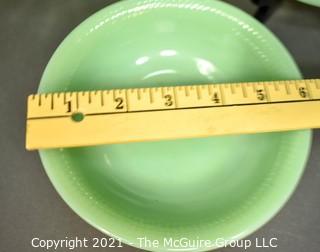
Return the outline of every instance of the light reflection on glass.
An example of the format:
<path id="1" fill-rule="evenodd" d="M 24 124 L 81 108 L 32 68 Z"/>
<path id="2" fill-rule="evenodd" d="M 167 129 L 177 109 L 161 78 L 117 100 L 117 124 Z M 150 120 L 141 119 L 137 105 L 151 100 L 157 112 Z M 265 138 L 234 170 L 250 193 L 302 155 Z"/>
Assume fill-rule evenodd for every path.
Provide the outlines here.
<path id="1" fill-rule="evenodd" d="M 177 73 L 177 71 L 172 69 L 162 69 L 164 70 L 159 70 L 151 73 L 147 75 L 143 78 L 143 80 L 148 79 L 152 77 L 153 77 L 165 74 L 173 74 Z"/>
<path id="2" fill-rule="evenodd" d="M 177 52 L 174 50 L 164 50 L 160 52 L 160 55 L 164 57 L 171 57 L 177 55 Z"/>
<path id="3" fill-rule="evenodd" d="M 212 74 L 214 73 L 216 69 L 214 65 L 209 61 L 201 58 L 195 58 L 196 64 L 198 69 L 201 74 L 206 76 L 210 79 L 214 78 L 213 77 Z"/>
<path id="4" fill-rule="evenodd" d="M 142 57 L 141 57 L 136 60 L 136 65 L 142 65 L 149 61 L 150 58 L 146 56 Z"/>

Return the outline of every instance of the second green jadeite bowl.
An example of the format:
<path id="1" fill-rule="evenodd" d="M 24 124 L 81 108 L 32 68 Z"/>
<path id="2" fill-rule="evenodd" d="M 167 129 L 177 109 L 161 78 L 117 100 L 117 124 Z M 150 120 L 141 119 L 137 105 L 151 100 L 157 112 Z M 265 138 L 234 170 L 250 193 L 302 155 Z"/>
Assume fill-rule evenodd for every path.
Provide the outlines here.
<path id="1" fill-rule="evenodd" d="M 309 151 L 310 131 L 291 132 L 203 138 L 199 139 L 109 145 L 92 147 L 46 150 L 40 151 L 42 162 L 51 181 L 66 203 L 82 218 L 101 231 L 116 237 L 133 246 L 139 246 L 137 238 L 144 237 L 161 241 L 165 238 L 197 240 L 238 239 L 245 237 L 266 223 L 284 204 L 295 188 L 303 171 Z M 72 91 L 118 88 L 229 82 L 298 79 L 302 77 L 294 62 L 284 47 L 267 29 L 245 13 L 227 4 L 212 0 L 150 0 L 142 1 L 131 0 L 119 2 L 100 11 L 83 22 L 62 42 L 50 61 L 41 80 L 39 92 Z M 172 249 L 160 244 L 160 248 L 145 248 L 149 250 L 164 251 Z M 211 249 L 202 246 L 191 248 L 181 248 L 196 251 Z"/>

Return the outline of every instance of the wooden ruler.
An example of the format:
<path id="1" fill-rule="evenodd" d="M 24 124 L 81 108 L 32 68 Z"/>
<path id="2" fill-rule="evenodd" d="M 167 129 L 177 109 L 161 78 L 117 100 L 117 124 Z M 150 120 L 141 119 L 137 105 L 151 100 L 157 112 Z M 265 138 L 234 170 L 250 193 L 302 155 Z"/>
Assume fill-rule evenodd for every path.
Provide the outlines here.
<path id="1" fill-rule="evenodd" d="M 26 140 L 26 148 L 30 150 L 37 149 L 84 146 L 157 140 L 212 136 L 232 134 L 243 134 L 316 128 L 320 128 L 320 78 L 311 80 L 283 81 L 219 84 L 139 88 L 43 94 L 29 95 L 28 102 Z"/>

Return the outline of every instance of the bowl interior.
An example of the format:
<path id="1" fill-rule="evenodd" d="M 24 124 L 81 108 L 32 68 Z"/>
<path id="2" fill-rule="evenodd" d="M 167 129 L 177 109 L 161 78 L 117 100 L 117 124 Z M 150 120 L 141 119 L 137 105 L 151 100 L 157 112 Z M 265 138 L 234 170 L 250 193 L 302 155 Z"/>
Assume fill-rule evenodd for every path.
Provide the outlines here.
<path id="1" fill-rule="evenodd" d="M 109 145 L 93 147 L 40 151 L 44 166 L 52 182 L 65 201 L 84 219 L 99 229 L 137 245 L 137 237 L 147 237 L 151 239 L 161 239 L 165 237 L 198 237 L 211 240 L 220 237 L 229 238 L 241 238 L 259 227 L 278 211 L 293 190 L 302 172 L 307 155 L 310 138 L 310 131 L 275 133 L 154 142 Z M 274 36 L 257 22 L 242 12 L 226 4 L 216 1 L 165 0 L 161 1 L 124 1 L 106 8 L 86 20 L 67 37 L 57 50 L 48 65 L 41 81 L 39 92 L 91 90 L 114 88 L 161 86 L 165 85 L 285 79 L 297 79 L 301 77 L 292 59 Z"/>

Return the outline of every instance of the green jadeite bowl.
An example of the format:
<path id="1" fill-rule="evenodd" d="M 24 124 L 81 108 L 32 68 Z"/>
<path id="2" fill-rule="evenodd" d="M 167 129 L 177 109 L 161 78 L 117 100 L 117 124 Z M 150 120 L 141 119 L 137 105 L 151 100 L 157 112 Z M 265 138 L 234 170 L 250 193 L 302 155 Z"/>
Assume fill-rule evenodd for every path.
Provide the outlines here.
<path id="1" fill-rule="evenodd" d="M 320 0 L 298 0 L 298 1 L 308 4 L 315 6 L 320 7 Z"/>
<path id="2" fill-rule="evenodd" d="M 304 131 L 204 138 L 198 139 L 107 145 L 94 147 L 42 150 L 40 154 L 45 169 L 51 181 L 63 199 L 79 216 L 104 233 L 116 237 L 133 246 L 139 246 L 137 238 L 144 237 L 160 241 L 159 248 L 144 248 L 149 250 L 164 251 L 171 249 L 161 244 L 162 238 L 186 238 L 190 240 L 240 239 L 255 231 L 279 211 L 294 190 L 304 169 L 310 146 L 310 130 Z M 225 3 L 212 0 L 150 0 L 142 1 L 131 0 L 119 2 L 100 11 L 79 25 L 61 44 L 52 57 L 41 80 L 39 92 L 71 91 L 154 86 L 268 80 L 300 79 L 301 75 L 294 62 L 284 47 L 267 29 L 245 13 Z M 209 250 L 207 246 L 182 248 L 196 251 Z"/>

